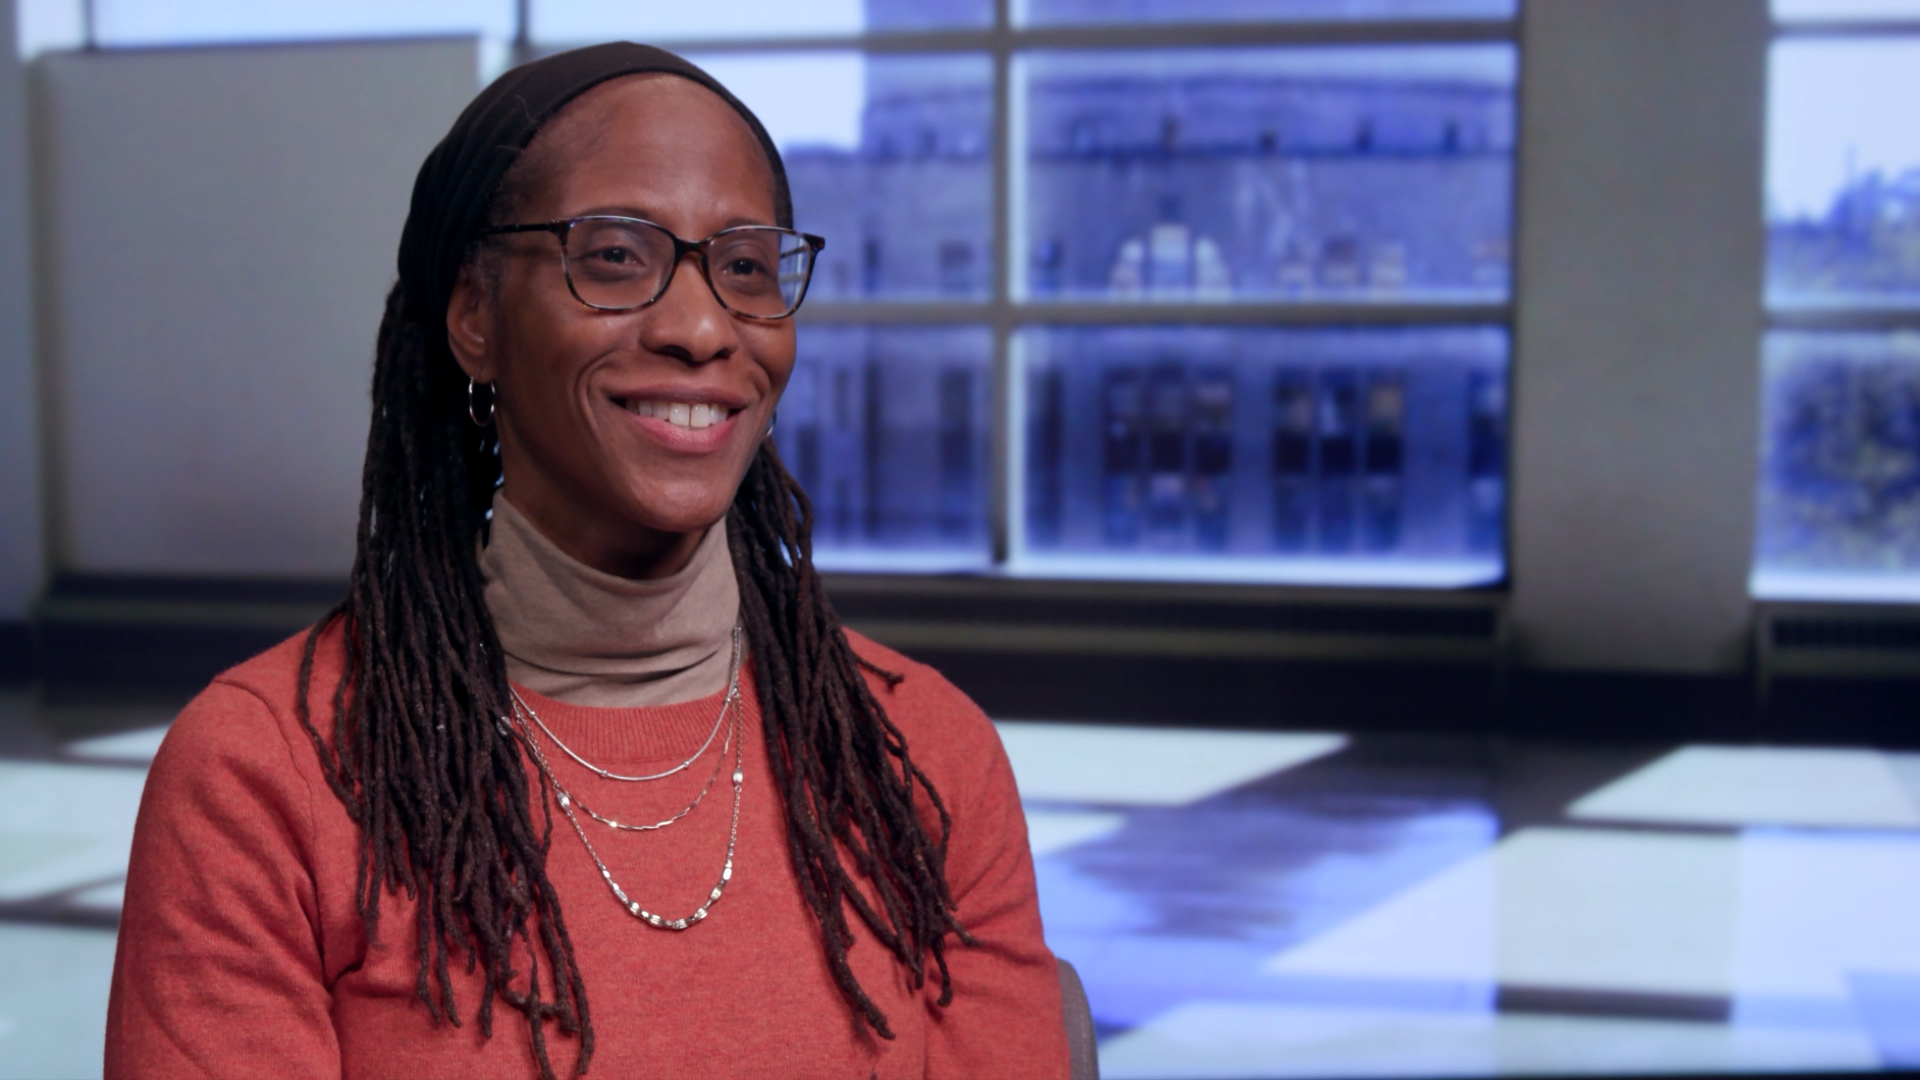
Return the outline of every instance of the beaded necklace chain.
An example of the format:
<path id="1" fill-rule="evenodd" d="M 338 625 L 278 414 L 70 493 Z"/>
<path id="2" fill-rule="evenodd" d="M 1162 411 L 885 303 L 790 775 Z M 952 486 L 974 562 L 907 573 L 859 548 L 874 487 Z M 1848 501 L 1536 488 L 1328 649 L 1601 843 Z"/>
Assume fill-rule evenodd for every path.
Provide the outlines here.
<path id="1" fill-rule="evenodd" d="M 733 729 L 728 738 L 733 745 L 735 759 L 732 780 L 734 794 L 726 855 L 718 880 L 704 901 L 689 915 L 674 920 L 647 910 L 629 896 L 614 878 L 590 840 L 573 809 L 574 801 L 568 792 L 558 783 L 545 756 L 522 722 L 522 732 L 538 768 L 554 790 L 556 801 L 614 896 L 631 915 L 654 927 L 667 930 L 683 931 L 706 918 L 712 905 L 719 900 L 732 875 L 744 778 L 743 759 L 745 738 L 739 737 L 739 710 L 735 707 Z"/>
<path id="2" fill-rule="evenodd" d="M 694 756 L 673 769 L 650 777 L 623 777 L 592 765 L 567 748 L 541 721 L 516 690 L 513 694 L 513 720 L 501 724 L 504 733 L 523 741 L 544 779 L 553 789 L 557 803 L 619 904 L 632 916 L 660 930 L 683 931 L 706 918 L 732 877 L 744 780 L 743 761 L 745 744 L 739 700 L 740 626 L 734 629 L 734 651 L 728 689 L 712 734 Z M 733 749 L 734 765 L 731 779 L 734 793 L 726 855 L 718 880 L 705 899 L 691 914 L 674 920 L 650 911 L 628 896 L 592 844 L 574 809 L 576 805 L 593 819 L 618 831 L 647 831 L 663 828 L 687 816 L 704 798 L 718 776 L 729 748 Z M 690 804 L 678 813 L 660 822 L 644 825 L 625 824 L 598 814 L 570 794 L 558 781 L 533 732 L 534 725 L 580 765 L 609 780 L 636 781 L 660 779 L 688 768 L 707 749 L 722 726 L 728 730 L 715 763 L 715 770 Z"/>

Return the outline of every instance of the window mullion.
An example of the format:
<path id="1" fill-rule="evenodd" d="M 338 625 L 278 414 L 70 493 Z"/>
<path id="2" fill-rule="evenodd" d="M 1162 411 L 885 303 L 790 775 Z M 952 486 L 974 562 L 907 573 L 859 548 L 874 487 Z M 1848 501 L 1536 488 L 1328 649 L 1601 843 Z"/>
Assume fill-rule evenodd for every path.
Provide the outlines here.
<path id="1" fill-rule="evenodd" d="M 994 0 L 994 25 L 992 35 L 992 165 L 990 211 L 993 278 L 991 297 L 992 351 L 992 411 L 989 438 L 989 529 L 992 564 L 1005 567 L 1018 517 L 1014 502 L 1018 492 L 1015 432 L 1022 419 L 1015 415 L 1016 399 L 1011 347 L 1013 332 L 1011 294 L 1015 253 L 1018 242 L 1013 227 L 1015 193 L 1012 188 L 1013 137 L 1011 79 L 1011 0 Z"/>

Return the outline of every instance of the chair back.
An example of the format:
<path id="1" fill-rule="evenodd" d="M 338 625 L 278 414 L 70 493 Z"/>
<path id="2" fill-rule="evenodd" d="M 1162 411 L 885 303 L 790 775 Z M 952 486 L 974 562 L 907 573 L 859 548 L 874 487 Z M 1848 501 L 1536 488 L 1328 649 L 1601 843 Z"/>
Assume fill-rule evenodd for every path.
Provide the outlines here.
<path id="1" fill-rule="evenodd" d="M 1083 985 L 1075 968 L 1064 959 L 1057 959 L 1064 1018 L 1070 1054 L 1072 1080 L 1098 1080 L 1099 1073 L 1096 1041 L 1089 1002 Z"/>

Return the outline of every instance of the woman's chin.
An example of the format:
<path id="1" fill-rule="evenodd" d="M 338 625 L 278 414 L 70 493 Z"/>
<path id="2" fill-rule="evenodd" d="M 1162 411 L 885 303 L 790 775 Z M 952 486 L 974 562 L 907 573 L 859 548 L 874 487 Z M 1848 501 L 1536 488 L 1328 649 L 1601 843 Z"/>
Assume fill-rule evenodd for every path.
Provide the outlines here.
<path id="1" fill-rule="evenodd" d="M 732 494 L 730 489 L 725 496 L 703 494 L 697 498 L 641 500 L 629 519 L 649 532 L 658 533 L 702 533 L 715 524 L 723 520 L 731 506 Z"/>

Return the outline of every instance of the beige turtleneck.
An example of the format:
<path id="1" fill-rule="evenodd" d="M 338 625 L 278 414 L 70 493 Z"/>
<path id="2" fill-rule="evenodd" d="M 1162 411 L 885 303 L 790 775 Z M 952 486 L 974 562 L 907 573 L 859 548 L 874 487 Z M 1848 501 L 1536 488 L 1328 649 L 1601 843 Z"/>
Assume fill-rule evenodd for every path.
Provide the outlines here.
<path id="1" fill-rule="evenodd" d="M 478 554 L 487 604 L 505 655 L 509 679 L 547 697 L 582 706 L 629 708 L 691 701 L 718 692 L 727 686 L 731 656 L 731 633 L 739 615 L 738 589 L 723 522 L 710 528 L 685 567 L 671 576 L 655 580 L 632 580 L 597 571 L 564 554 L 499 492 L 495 493 L 489 542 Z"/>

